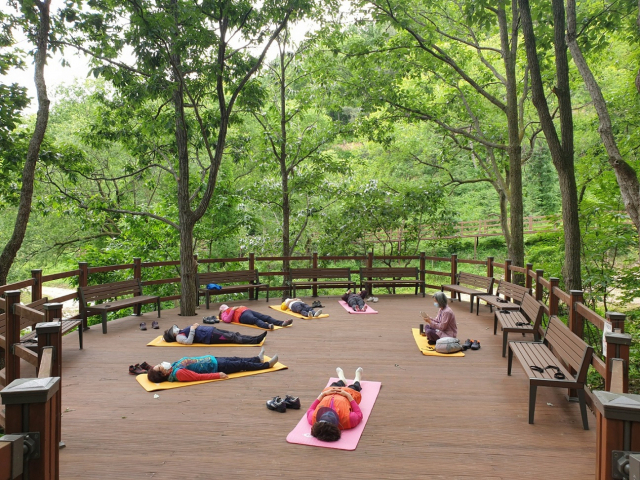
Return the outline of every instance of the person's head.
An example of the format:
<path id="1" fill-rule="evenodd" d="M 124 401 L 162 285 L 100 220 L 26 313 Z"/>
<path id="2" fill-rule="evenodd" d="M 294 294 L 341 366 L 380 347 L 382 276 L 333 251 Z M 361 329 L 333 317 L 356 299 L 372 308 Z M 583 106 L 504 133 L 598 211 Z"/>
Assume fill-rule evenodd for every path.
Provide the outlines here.
<path id="1" fill-rule="evenodd" d="M 180 329 L 177 325 L 174 325 L 168 329 L 164 332 L 163 337 L 164 341 L 168 343 L 174 342 L 176 341 L 176 337 Z"/>
<path id="2" fill-rule="evenodd" d="M 435 304 L 440 308 L 445 308 L 447 305 L 447 298 L 444 292 L 438 292 L 434 294 L 434 296 Z"/>
<path id="3" fill-rule="evenodd" d="M 169 377 L 172 371 L 171 363 L 167 362 L 163 362 L 153 367 L 147 372 L 148 380 L 154 383 L 160 383 L 166 381 Z"/>
<path id="4" fill-rule="evenodd" d="M 341 432 L 339 428 L 339 418 L 337 413 L 331 407 L 321 407 L 316 414 L 316 421 L 312 427 L 311 432 L 312 435 L 319 440 L 330 442 L 339 440 L 341 437 Z"/>
<path id="5" fill-rule="evenodd" d="M 221 314 L 229 308 L 228 305 L 224 304 L 221 304 L 219 308 L 219 314 Z"/>

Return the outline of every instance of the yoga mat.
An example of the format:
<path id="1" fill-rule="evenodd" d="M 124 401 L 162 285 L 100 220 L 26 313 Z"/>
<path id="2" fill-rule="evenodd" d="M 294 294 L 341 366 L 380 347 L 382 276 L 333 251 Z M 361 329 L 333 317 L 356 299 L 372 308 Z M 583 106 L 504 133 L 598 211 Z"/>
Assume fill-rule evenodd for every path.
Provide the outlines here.
<path id="1" fill-rule="evenodd" d="M 345 301 L 341 300 L 339 300 L 339 304 L 346 310 L 351 314 L 377 314 L 378 312 L 371 307 L 372 306 L 367 305 L 367 310 L 365 311 L 354 311 Z"/>
<path id="2" fill-rule="evenodd" d="M 228 325 L 236 325 L 241 326 L 258 329 L 265 331 L 270 331 L 270 329 L 261 328 L 261 327 L 255 325 L 249 324 L 244 324 L 236 322 L 232 322 L 228 323 L 221 323 L 221 326 Z M 285 327 L 273 325 L 275 331 L 276 330 L 284 328 L 288 328 L 286 327 Z"/>
<path id="3" fill-rule="evenodd" d="M 313 318 L 324 318 L 329 317 L 329 314 L 322 314 L 318 317 L 305 317 L 298 313 L 293 312 L 290 310 L 282 310 L 280 305 L 276 306 L 271 305 L 270 308 L 285 314 L 298 318 L 309 320 Z"/>
<path id="4" fill-rule="evenodd" d="M 421 336 L 418 328 L 412 328 L 412 332 L 415 340 L 419 348 L 423 355 L 430 356 L 453 357 L 464 357 L 465 355 L 462 351 L 458 352 L 449 354 L 443 354 L 435 351 L 435 346 L 428 345 L 427 337 Z"/>
<path id="5" fill-rule="evenodd" d="M 253 347 L 262 346 L 264 343 L 264 338 L 261 343 L 257 344 L 237 344 L 233 343 L 229 344 L 206 344 L 196 343 L 185 345 L 187 344 L 181 344 L 177 342 L 165 342 L 162 335 L 157 337 L 153 340 L 147 344 L 147 346 L 166 347 Z"/>
<path id="6" fill-rule="evenodd" d="M 158 384 L 149 381 L 146 374 L 137 375 L 136 379 L 141 386 L 147 391 L 149 392 L 161 390 L 166 390 L 195 385 L 213 382 L 224 381 L 236 378 L 261 374 L 287 369 L 288 367 L 279 362 L 277 362 L 274 367 L 262 370 L 241 372 L 230 374 L 228 379 L 218 379 L 198 381 L 188 382 L 170 382 L 166 381 Z M 266 361 L 270 360 L 270 357 L 264 356 Z"/>
<path id="7" fill-rule="evenodd" d="M 364 417 L 359 425 L 354 428 L 342 431 L 340 440 L 333 442 L 325 442 L 318 440 L 310 434 L 311 426 L 308 422 L 305 409 L 302 418 L 297 425 L 288 435 L 286 439 L 288 443 L 306 445 L 343 450 L 355 450 L 368 420 L 380 390 L 381 386 L 381 382 L 365 381 L 360 382 L 362 388 L 361 392 L 362 396 L 361 402 L 359 405 Z M 332 383 L 338 381 L 338 378 L 331 378 L 327 384 L 327 388 Z"/>

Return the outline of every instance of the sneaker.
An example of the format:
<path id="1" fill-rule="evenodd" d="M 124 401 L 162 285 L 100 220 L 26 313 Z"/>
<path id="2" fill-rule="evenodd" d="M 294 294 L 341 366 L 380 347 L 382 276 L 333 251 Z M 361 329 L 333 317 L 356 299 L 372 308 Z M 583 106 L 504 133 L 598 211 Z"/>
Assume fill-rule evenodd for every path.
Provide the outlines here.
<path id="1" fill-rule="evenodd" d="M 472 350 L 478 350 L 481 348 L 480 343 L 478 340 L 473 340 L 471 345 L 470 348 Z"/>
<path id="2" fill-rule="evenodd" d="M 286 395 L 284 401 L 287 409 L 300 409 L 301 407 L 301 403 L 299 397 L 295 397 L 288 395 Z"/>
<path id="3" fill-rule="evenodd" d="M 463 350 L 466 350 L 470 348 L 472 344 L 472 340 L 471 339 L 467 339 L 462 345 Z"/>
<path id="4" fill-rule="evenodd" d="M 322 309 L 317 310 L 314 314 L 314 317 L 319 317 L 322 313 L 323 312 Z"/>
<path id="5" fill-rule="evenodd" d="M 373 302 L 376 303 L 377 303 L 379 299 L 377 298 L 379 297 L 371 297 Z"/>
<path id="6" fill-rule="evenodd" d="M 291 319 L 287 319 L 289 320 L 285 320 L 282 325 L 284 327 L 286 327 L 292 324 L 293 322 L 293 320 Z"/>
<path id="7" fill-rule="evenodd" d="M 286 413 L 287 407 L 285 401 L 280 397 L 276 396 L 266 402 L 266 405 L 268 409 L 282 413 Z"/>

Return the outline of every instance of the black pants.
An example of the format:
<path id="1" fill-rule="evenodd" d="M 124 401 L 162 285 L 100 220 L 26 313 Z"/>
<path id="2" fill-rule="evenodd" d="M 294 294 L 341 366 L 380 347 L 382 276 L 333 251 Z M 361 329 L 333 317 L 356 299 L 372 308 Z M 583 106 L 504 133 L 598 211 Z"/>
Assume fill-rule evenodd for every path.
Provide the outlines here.
<path id="1" fill-rule="evenodd" d="M 270 367 L 268 362 L 262 362 L 259 357 L 254 357 L 249 358 L 231 357 L 216 357 L 218 365 L 218 372 L 222 372 L 228 374 L 246 371 L 253 371 L 267 369 Z"/>
<path id="2" fill-rule="evenodd" d="M 226 344 L 230 343 L 239 344 L 258 344 L 263 340 L 267 333 L 268 332 L 264 332 L 263 334 L 255 336 L 243 335 L 237 332 L 233 332 L 224 330 L 217 330 L 225 337 L 222 340 L 217 334 L 212 335 L 212 344 Z M 214 338 L 217 336 L 219 338 Z"/>
<path id="3" fill-rule="evenodd" d="M 334 382 L 329 386 L 334 387 L 345 387 L 350 388 L 355 391 L 360 392 L 361 390 L 361 386 L 359 381 L 355 381 L 354 384 L 350 385 L 349 386 L 345 385 L 344 381 L 340 380 L 336 382 Z"/>

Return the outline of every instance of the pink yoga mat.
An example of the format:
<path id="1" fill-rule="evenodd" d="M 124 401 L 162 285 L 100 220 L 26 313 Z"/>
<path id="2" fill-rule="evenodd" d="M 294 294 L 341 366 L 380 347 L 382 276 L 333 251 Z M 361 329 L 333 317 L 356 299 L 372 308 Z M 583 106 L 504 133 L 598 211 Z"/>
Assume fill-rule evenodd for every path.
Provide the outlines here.
<path id="1" fill-rule="evenodd" d="M 345 301 L 341 300 L 339 302 L 341 306 L 351 314 L 377 314 L 378 312 L 368 305 L 366 311 L 354 311 Z"/>
<path id="2" fill-rule="evenodd" d="M 342 431 L 341 438 L 336 442 L 325 442 L 318 440 L 310 434 L 311 426 L 308 422 L 305 410 L 302 418 L 294 429 L 289 434 L 286 439 L 288 443 L 306 445 L 345 450 L 355 450 L 372 410 L 380 390 L 381 386 L 381 382 L 365 381 L 361 381 L 361 388 L 362 399 L 359 405 L 363 414 L 363 418 L 360 424 L 355 428 Z M 327 388 L 332 383 L 339 380 L 336 378 L 331 378 L 327 384 Z"/>

